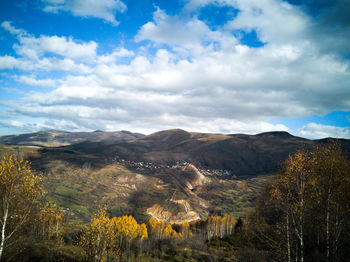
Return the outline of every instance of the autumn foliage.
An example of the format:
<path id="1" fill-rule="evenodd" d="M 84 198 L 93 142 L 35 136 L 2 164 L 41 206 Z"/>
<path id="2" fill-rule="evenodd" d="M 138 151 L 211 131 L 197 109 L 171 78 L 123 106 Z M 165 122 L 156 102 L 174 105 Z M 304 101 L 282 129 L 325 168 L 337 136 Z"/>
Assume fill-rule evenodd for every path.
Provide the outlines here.
<path id="1" fill-rule="evenodd" d="M 144 239 L 148 237 L 146 226 L 143 224 L 139 225 L 134 218 L 130 216 L 126 216 L 109 218 L 104 208 L 100 208 L 91 222 L 88 230 L 83 233 L 80 238 L 78 244 L 85 250 L 88 260 L 95 261 L 112 261 L 116 259 L 120 256 L 122 251 L 126 246 L 130 245 L 135 238 Z"/>
<path id="2" fill-rule="evenodd" d="M 30 218 L 33 213 L 34 208 L 38 203 L 43 194 L 43 190 L 41 182 L 42 180 L 41 176 L 32 172 L 29 162 L 19 159 L 14 155 L 3 155 L 0 159 L 0 213 L 1 231 L 0 254 L 0 260 L 7 247 L 10 246 L 12 241 L 19 237 L 18 235 L 20 231 L 26 224 L 30 222 Z"/>
<path id="3" fill-rule="evenodd" d="M 350 162 L 343 153 L 338 143 L 331 141 L 329 143 L 316 148 L 311 152 L 300 151 L 289 157 L 283 165 L 279 173 L 271 182 L 259 200 L 255 213 L 251 217 L 251 226 L 257 241 L 263 249 L 268 250 L 267 254 L 272 256 L 266 260 L 273 261 L 343 261 L 349 257 L 349 239 L 350 225 L 349 221 L 350 211 Z"/>
<path id="4" fill-rule="evenodd" d="M 168 224 L 163 221 L 157 221 L 156 219 L 152 218 L 147 222 L 147 228 L 149 232 L 150 237 L 151 237 L 158 240 L 166 238 L 182 238 L 182 234 L 175 231 L 170 224 Z"/>
<path id="5" fill-rule="evenodd" d="M 50 201 L 48 202 L 47 202 L 45 206 L 40 210 L 38 215 L 42 233 L 42 235 L 49 239 L 52 238 L 56 238 L 60 237 L 61 231 L 61 226 L 63 218 L 63 213 L 61 209 L 54 202 Z"/>
<path id="6" fill-rule="evenodd" d="M 191 224 L 186 221 L 179 225 L 172 225 L 163 221 L 159 221 L 151 217 L 146 224 L 138 224 L 132 216 L 115 217 L 109 218 L 106 209 L 102 208 L 96 213 L 87 230 L 81 236 L 77 244 L 84 249 L 86 257 L 89 261 L 111 261 L 118 260 L 124 253 L 130 253 L 132 247 L 134 243 L 142 244 L 142 241 L 147 241 L 148 247 L 154 244 L 159 247 L 163 243 L 170 243 L 174 241 L 178 243 L 182 241 L 191 241 L 193 234 L 193 230 L 197 232 L 200 236 L 207 236 L 209 231 L 210 236 L 217 236 L 221 237 L 233 233 L 235 222 L 233 218 L 228 216 L 211 216 L 206 220 L 201 220 Z"/>

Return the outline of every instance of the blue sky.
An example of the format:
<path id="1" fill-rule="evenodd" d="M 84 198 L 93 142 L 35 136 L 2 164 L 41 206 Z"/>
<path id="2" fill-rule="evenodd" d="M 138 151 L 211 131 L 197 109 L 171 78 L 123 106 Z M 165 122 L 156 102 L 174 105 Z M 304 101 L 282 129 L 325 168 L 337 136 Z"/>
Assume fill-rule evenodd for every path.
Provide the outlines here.
<path id="1" fill-rule="evenodd" d="M 55 129 L 73 131 L 114 130 L 126 130 L 148 134 L 155 131 L 173 128 L 182 128 L 189 131 L 252 134 L 276 130 L 284 130 L 299 136 L 315 139 L 328 136 L 350 138 L 350 18 L 350 2 L 343 0 L 289 0 L 181 0 L 177 1 L 157 0 L 130 1 L 107 0 L 16 0 L 0 2 L 0 135 L 25 133 L 48 129 Z"/>

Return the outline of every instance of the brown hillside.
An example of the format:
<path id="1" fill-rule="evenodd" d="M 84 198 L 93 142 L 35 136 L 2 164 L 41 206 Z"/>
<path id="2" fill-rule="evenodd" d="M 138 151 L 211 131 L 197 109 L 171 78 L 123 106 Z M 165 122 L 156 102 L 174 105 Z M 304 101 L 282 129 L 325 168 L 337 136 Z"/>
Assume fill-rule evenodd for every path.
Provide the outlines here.
<path id="1" fill-rule="evenodd" d="M 256 135 L 252 135 L 236 134 L 232 135 L 214 134 L 191 133 L 178 129 L 159 132 L 134 140 L 125 142 L 117 143 L 108 148 L 108 150 L 114 152 L 125 159 L 131 159 L 137 161 L 148 161 L 162 163 L 172 163 L 178 161 L 186 161 L 192 163 L 200 167 L 214 169 L 223 169 L 232 171 L 233 175 L 240 176 L 250 176 L 258 174 L 264 174 L 273 173 L 277 171 L 283 161 L 291 154 L 299 150 L 310 150 L 316 145 L 324 143 L 328 140 L 310 140 L 293 136 L 286 132 L 269 132 Z M 345 151 L 350 153 L 350 140 L 340 139 Z"/>
<path id="2" fill-rule="evenodd" d="M 140 134 L 128 132 L 129 131 L 107 132 L 100 131 L 90 132 L 71 132 L 52 130 L 47 130 L 34 133 L 16 135 L 4 136 L 0 137 L 0 143 L 8 144 L 25 145 L 34 145 L 50 147 L 66 146 L 87 141 L 91 141 L 109 143 L 113 143 L 119 141 L 124 141 L 139 138 L 145 135 Z"/>
<path id="3" fill-rule="evenodd" d="M 261 174 L 269 174 L 277 172 L 282 162 L 291 154 L 299 150 L 312 150 L 313 147 L 320 144 L 327 143 L 328 139 L 318 140 L 310 140 L 293 136 L 286 132 L 269 132 L 256 135 L 232 134 L 233 135 L 215 134 L 192 133 L 177 129 L 158 132 L 147 136 L 136 139 L 117 141 L 112 143 L 84 141 L 84 142 L 63 147 L 53 148 L 44 148 L 45 154 L 50 158 L 58 159 L 63 158 L 79 165 L 88 162 L 95 166 L 100 167 L 111 162 L 114 158 L 123 159 L 127 161 L 138 161 L 149 162 L 166 165 L 172 165 L 178 162 L 186 162 L 191 163 L 202 169 L 212 169 L 225 170 L 230 172 L 231 176 L 245 176 L 249 177 Z M 342 145 L 345 152 L 349 155 L 350 151 L 350 140 L 342 139 L 337 139 Z"/>

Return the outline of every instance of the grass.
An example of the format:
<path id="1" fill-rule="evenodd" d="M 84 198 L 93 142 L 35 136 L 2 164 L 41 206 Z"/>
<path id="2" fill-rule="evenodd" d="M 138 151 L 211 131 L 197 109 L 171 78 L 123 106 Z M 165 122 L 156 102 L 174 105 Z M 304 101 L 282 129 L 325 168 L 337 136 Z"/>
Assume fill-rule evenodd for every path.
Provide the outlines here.
<path id="1" fill-rule="evenodd" d="M 216 214 L 228 214 L 236 219 L 240 217 L 245 217 L 254 207 L 254 201 L 256 197 L 261 191 L 263 188 L 264 183 L 266 183 L 267 177 L 257 177 L 252 179 L 232 180 L 213 180 L 212 183 L 206 186 L 198 192 L 200 197 L 206 197 L 211 205 L 210 212 Z"/>

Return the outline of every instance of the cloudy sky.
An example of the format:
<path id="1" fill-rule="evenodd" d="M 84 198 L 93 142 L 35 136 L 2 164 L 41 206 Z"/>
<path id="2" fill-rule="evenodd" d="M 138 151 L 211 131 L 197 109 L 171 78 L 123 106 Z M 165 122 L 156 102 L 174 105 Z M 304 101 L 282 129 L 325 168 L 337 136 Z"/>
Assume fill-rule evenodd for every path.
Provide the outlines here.
<path id="1" fill-rule="evenodd" d="M 296 135 L 309 138 L 338 137 L 350 138 L 350 1 L 343 0 L 141 0 L 14 0 L 0 2 L 0 135 L 24 133 L 48 129 L 79 131 L 105 130 L 109 131 L 126 130 L 148 134 L 155 131 L 174 128 L 181 128 L 189 131 L 254 134 L 274 130 L 284 130 Z"/>

